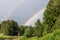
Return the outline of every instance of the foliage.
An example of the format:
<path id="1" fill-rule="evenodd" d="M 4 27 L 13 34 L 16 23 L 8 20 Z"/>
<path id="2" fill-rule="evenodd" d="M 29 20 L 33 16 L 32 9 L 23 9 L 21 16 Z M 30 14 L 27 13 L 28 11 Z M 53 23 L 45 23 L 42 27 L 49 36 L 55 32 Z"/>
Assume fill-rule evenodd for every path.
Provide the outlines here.
<path id="1" fill-rule="evenodd" d="M 41 37 L 43 32 L 43 26 L 42 26 L 40 21 L 39 18 L 35 24 L 34 31 L 35 36 Z"/>
<path id="2" fill-rule="evenodd" d="M 0 34 L 1 32 L 1 23 L 0 25 Z"/>
<path id="3" fill-rule="evenodd" d="M 20 36 L 23 36 L 25 32 L 26 26 L 20 26 Z"/>
<path id="4" fill-rule="evenodd" d="M 57 19 L 57 18 L 60 14 L 60 0 L 50 0 L 49 4 L 48 4 L 46 9 L 44 13 L 44 21 L 47 25 L 48 23 L 49 28 L 48 32 L 51 32 L 51 29 L 52 27 L 55 23 Z"/>
<path id="5" fill-rule="evenodd" d="M 28 37 L 32 37 L 32 35 L 33 31 L 31 26 L 28 26 L 30 27 L 26 28 L 24 35 L 24 36 Z"/>
<path id="6" fill-rule="evenodd" d="M 1 33 L 8 34 L 9 30 L 9 25 L 8 21 L 3 21 L 1 24 Z"/>
<path id="7" fill-rule="evenodd" d="M 52 33 L 48 34 L 47 35 L 40 38 L 39 40 L 60 40 L 60 30 L 57 30 Z"/>
<path id="8" fill-rule="evenodd" d="M 17 34 L 15 33 L 18 33 L 19 28 L 17 23 L 16 22 L 12 20 L 7 20 L 9 21 L 3 21 L 1 24 L 1 33 L 5 34 L 6 35 L 11 35 L 12 36 Z"/>
<path id="9" fill-rule="evenodd" d="M 29 38 L 25 36 L 21 37 L 20 40 L 60 40 L 60 30 L 55 30 L 55 31 L 44 36 L 40 37 L 33 37 Z"/>
<path id="10" fill-rule="evenodd" d="M 55 25 L 53 26 L 51 30 L 54 31 L 57 29 L 60 29 L 60 15 L 59 15 L 56 22 L 55 21 Z"/>
<path id="11" fill-rule="evenodd" d="M 13 36 L 17 36 L 19 32 L 19 28 L 18 25 L 15 21 L 11 20 L 9 22 L 9 27 L 10 25 L 9 30 L 9 35 Z"/>
<path id="12" fill-rule="evenodd" d="M 43 34 L 43 36 L 48 34 L 48 24 L 42 23 L 44 29 L 43 30 L 42 36 Z"/>

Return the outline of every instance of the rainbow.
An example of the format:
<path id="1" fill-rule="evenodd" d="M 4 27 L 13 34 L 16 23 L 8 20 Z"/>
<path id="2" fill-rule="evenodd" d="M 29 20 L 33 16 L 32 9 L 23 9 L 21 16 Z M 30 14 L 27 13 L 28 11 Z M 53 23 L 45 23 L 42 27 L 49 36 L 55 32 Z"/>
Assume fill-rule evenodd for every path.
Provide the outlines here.
<path id="1" fill-rule="evenodd" d="M 26 1 L 27 0 L 22 0 L 20 3 L 20 1 L 14 6 L 15 7 L 11 9 L 6 16 L 3 16 L 5 17 L 1 20 L 4 20 L 8 18 L 10 18 L 10 16 L 20 5 Z M 35 18 L 39 15 L 41 14 L 39 13 L 45 12 L 43 11 L 47 8 L 43 8 L 43 9 L 39 11 L 30 17 L 23 25 L 25 25 L 25 26 L 29 24 L 33 19 L 34 21 L 34 17 Z"/>
<path id="2" fill-rule="evenodd" d="M 14 6 L 15 7 L 11 9 L 6 16 L 2 17 L 4 18 L 0 20 L 6 20 L 11 17 L 9 16 L 12 15 L 12 14 L 19 6 L 23 4 L 26 0 L 21 0 Z"/>
<path id="3" fill-rule="evenodd" d="M 35 19 L 39 14 L 40 16 L 40 13 L 44 12 L 46 8 L 43 8 L 43 9 L 39 11 L 29 18 L 23 25 L 25 26 L 29 24 L 33 19 L 34 21 L 34 17 Z"/>

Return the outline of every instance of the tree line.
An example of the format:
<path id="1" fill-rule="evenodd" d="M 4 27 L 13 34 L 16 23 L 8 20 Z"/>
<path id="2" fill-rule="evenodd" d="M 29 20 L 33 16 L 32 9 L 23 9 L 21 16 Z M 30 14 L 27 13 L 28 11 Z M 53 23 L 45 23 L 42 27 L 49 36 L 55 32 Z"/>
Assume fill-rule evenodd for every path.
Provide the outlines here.
<path id="1" fill-rule="evenodd" d="M 38 19 L 36 23 L 35 22 L 35 27 L 33 27 L 30 25 L 31 26 L 27 26 L 21 25 L 23 26 L 18 26 L 17 22 L 13 21 L 15 20 L 10 20 L 2 21 L 2 23 L 0 25 L 0 34 L 12 36 L 23 36 L 23 35 L 28 37 L 35 36 L 40 36 L 38 37 L 42 36 L 42 32 L 43 28 L 39 19 Z M 38 34 L 38 32 L 39 32 L 39 33 Z"/>

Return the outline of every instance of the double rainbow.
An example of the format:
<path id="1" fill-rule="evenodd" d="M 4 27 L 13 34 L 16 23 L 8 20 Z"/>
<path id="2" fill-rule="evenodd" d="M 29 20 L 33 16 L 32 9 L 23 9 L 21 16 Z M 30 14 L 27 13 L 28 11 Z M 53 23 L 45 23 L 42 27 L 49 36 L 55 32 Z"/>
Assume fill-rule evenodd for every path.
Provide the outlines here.
<path id="1" fill-rule="evenodd" d="M 28 26 L 31 21 L 32 21 L 38 16 L 45 11 L 46 8 L 43 8 L 43 9 L 39 11 L 29 18 L 24 24 L 26 26 L 27 24 Z"/>
<path id="2" fill-rule="evenodd" d="M 16 10 L 18 6 L 22 5 L 26 0 L 22 0 L 20 3 L 20 1 L 14 6 L 15 7 L 11 9 L 8 13 L 3 19 L 4 20 L 10 17 L 11 14 L 12 16 L 12 13 Z M 28 25 L 33 19 L 34 21 L 34 18 L 41 14 L 43 12 L 45 12 L 43 11 L 47 8 L 42 8 L 44 9 L 40 10 L 28 19 L 24 24 L 24 25 Z"/>

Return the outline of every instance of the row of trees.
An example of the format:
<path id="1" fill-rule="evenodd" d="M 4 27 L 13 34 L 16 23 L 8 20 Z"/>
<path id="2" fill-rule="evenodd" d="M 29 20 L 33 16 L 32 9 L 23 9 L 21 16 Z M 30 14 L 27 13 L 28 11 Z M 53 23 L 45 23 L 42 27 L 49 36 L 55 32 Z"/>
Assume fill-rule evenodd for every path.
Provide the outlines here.
<path id="1" fill-rule="evenodd" d="M 0 33 L 2 33 L 4 35 L 17 36 L 24 36 L 22 35 L 29 37 L 34 36 L 38 36 L 38 37 L 42 36 L 42 34 L 43 28 L 39 19 L 38 18 L 37 22 L 36 22 L 34 27 L 30 26 L 32 25 L 28 26 L 18 26 L 17 22 L 16 22 L 13 20 L 2 21 L 2 23 L 0 25 Z"/>
<path id="2" fill-rule="evenodd" d="M 13 21 L 15 20 L 11 20 L 3 21 L 0 25 L 0 34 L 13 36 L 25 36 L 30 37 L 35 36 L 40 37 L 46 34 L 47 34 L 47 30 L 48 28 L 46 27 L 49 27 L 45 24 L 40 22 L 39 18 L 35 23 L 34 27 L 30 26 L 32 25 L 28 26 L 18 26 L 17 22 Z"/>

